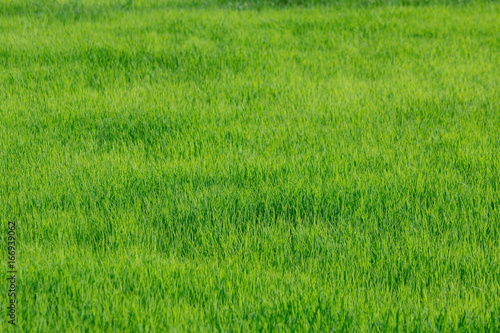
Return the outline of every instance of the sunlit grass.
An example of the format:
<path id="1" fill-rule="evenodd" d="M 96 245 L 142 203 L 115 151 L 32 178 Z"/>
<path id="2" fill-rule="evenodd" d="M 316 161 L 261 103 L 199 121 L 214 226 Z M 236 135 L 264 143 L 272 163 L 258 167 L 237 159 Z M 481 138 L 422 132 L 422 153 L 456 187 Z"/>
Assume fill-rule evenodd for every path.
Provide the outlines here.
<path id="1" fill-rule="evenodd" d="M 404 6 L 361 2 L 328 6 L 275 6 L 261 2 L 242 7 L 215 1 L 205 3 L 182 1 L 91 2 L 7 1 L 0 5 L 0 205 L 3 219 L 19 221 L 18 332 L 309 331 L 496 331 L 500 329 L 500 184 L 499 5 L 482 2 Z"/>

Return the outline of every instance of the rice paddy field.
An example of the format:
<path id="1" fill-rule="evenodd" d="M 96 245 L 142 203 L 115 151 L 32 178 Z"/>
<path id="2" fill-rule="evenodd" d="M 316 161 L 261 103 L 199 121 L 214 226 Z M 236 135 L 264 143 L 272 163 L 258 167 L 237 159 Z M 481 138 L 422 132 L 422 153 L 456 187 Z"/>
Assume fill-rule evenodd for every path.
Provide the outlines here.
<path id="1" fill-rule="evenodd" d="M 500 5 L 497 1 L 383 0 L 325 1 L 291 0 L 41 1 L 1 0 L 0 5 L 0 208 L 2 255 L 1 332 L 500 332 Z M 16 221 L 16 326 L 8 324 L 7 221 Z"/>

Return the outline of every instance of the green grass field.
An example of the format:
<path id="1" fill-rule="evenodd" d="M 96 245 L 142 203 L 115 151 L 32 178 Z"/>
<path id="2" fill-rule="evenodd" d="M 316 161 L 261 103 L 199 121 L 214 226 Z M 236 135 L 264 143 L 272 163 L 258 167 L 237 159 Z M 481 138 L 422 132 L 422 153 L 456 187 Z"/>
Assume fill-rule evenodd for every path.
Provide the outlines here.
<path id="1" fill-rule="evenodd" d="M 0 332 L 12 332 L 7 315 L 7 221 L 17 220 L 17 257 L 18 263 L 16 332 L 500 332 L 500 3 L 483 1 L 395 0 L 314 1 L 296 0 L 48 1 L 0 1 L 0 208 L 3 279 Z"/>

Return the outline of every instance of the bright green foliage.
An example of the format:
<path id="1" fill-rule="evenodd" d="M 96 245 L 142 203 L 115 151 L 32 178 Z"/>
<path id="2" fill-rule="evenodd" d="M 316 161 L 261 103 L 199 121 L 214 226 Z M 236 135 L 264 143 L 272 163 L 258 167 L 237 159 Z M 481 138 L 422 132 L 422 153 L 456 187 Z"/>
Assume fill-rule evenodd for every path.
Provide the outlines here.
<path id="1" fill-rule="evenodd" d="M 256 7 L 213 1 L 94 1 L 5 1 L 0 4 L 0 177 L 1 244 L 5 244 L 7 220 L 17 220 L 19 233 L 18 332 L 136 332 L 399 331 L 403 332 L 500 331 L 500 4 L 418 1 L 426 6 L 400 6 L 406 2 L 357 2 L 328 6 Z M 7 296 L 2 292 L 0 300 L 3 308 Z M 6 315 L 0 329 L 7 332 Z"/>

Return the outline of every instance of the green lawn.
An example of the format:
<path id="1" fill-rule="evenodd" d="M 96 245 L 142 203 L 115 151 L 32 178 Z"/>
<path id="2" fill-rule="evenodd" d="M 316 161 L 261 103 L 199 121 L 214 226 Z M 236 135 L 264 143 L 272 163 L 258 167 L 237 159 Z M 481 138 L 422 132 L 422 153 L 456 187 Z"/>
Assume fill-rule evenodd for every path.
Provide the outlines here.
<path id="1" fill-rule="evenodd" d="M 3 277 L 7 277 L 7 221 L 17 220 L 18 275 L 16 332 L 369 332 L 499 332 L 500 328 L 500 8 L 499 2 L 390 0 L 320 1 L 255 0 L 250 2 L 217 0 L 132 1 L 4 1 L 0 3 L 0 208 Z M 7 283 L 4 279 L 0 300 L 3 309 L 0 332 L 12 331 L 7 322 Z"/>

